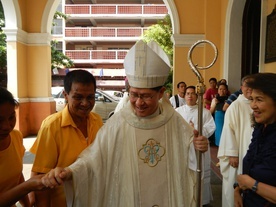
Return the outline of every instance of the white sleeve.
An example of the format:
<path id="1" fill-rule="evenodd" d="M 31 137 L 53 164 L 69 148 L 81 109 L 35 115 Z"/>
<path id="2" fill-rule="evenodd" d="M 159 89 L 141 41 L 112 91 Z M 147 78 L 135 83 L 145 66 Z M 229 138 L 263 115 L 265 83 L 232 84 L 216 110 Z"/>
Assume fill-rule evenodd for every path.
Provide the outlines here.
<path id="1" fill-rule="evenodd" d="M 169 99 L 171 104 L 174 108 L 176 108 L 176 106 L 175 97 L 173 96 Z"/>
<path id="2" fill-rule="evenodd" d="M 197 160 L 196 151 L 195 151 L 193 143 L 191 143 L 189 151 L 189 169 L 190 169 L 196 172 L 197 170 Z M 204 153 L 201 153 L 202 158 L 202 162 L 201 165 L 202 163 L 201 173 L 202 171 L 201 176 L 203 179 L 204 175 L 204 171 L 205 161 L 205 157 Z"/>

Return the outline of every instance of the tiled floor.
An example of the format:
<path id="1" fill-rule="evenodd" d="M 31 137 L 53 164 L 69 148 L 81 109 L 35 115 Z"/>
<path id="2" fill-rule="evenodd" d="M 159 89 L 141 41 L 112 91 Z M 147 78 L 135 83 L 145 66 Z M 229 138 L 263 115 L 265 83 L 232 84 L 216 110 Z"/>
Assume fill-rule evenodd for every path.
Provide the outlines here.
<path id="1" fill-rule="evenodd" d="M 218 176 L 221 180 L 222 178 L 220 172 L 220 171 L 219 167 L 216 166 L 219 161 L 217 157 L 218 147 L 216 146 L 211 146 L 211 167 L 216 176 Z"/>
<path id="2" fill-rule="evenodd" d="M 205 206 L 208 207 L 221 207 L 221 199 L 222 183 L 222 179 L 219 168 L 215 165 L 218 163 L 217 155 L 218 147 L 216 146 L 211 146 L 211 167 L 212 171 L 211 180 L 211 185 L 213 196 L 213 201 L 208 205 Z"/>

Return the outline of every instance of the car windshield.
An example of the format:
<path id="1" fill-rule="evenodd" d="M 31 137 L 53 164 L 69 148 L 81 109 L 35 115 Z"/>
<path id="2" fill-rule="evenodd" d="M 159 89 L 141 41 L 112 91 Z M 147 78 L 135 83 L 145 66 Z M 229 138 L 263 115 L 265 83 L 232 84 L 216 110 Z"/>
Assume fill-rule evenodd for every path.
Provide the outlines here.
<path id="1" fill-rule="evenodd" d="M 52 87 L 51 90 L 51 94 L 53 98 L 57 98 L 61 95 L 58 94 L 62 93 L 63 89 L 63 87 Z"/>

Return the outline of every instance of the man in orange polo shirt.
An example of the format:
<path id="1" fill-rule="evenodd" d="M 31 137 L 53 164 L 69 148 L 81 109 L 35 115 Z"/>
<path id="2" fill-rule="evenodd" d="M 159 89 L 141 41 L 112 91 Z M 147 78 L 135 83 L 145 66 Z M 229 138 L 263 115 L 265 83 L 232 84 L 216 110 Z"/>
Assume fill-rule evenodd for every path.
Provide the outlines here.
<path id="1" fill-rule="evenodd" d="M 93 142 L 98 131 L 103 124 L 100 116 L 92 112 L 95 102 L 96 81 L 92 74 L 84 70 L 75 70 L 70 72 L 65 76 L 64 83 L 64 94 L 67 104 L 63 110 L 57 113 L 51 115 L 44 120 L 39 131 L 35 142 L 30 151 L 35 154 L 35 158 L 32 170 L 32 176 L 39 174 L 47 173 L 51 169 L 57 167 L 65 167 L 73 163 L 84 149 Z M 66 207 L 66 201 L 63 188 L 62 186 L 55 189 L 52 189 L 39 192 L 35 192 L 35 200 L 32 195 L 32 201 L 37 207 L 41 206 Z"/>

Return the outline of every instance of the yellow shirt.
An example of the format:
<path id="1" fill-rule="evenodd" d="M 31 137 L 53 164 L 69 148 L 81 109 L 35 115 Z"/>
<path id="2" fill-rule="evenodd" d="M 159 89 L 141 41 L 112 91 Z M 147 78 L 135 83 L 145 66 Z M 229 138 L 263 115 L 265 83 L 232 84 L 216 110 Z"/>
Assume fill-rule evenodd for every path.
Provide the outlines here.
<path id="1" fill-rule="evenodd" d="M 51 115 L 44 120 L 38 133 L 37 138 L 30 151 L 35 154 L 35 159 L 33 165 L 32 171 L 40 173 L 47 173 L 52 169 L 56 167 L 66 167 L 73 163 L 81 152 L 89 145 L 93 142 L 95 138 L 98 131 L 103 124 L 101 117 L 97 114 L 91 112 L 89 116 L 87 125 L 88 129 L 88 135 L 87 139 L 77 127 L 72 118 L 68 110 L 68 107 L 65 107 L 62 111 Z M 51 190 L 51 199 L 52 206 L 66 206 L 65 196 L 63 191 L 63 187 Z"/>
<path id="2" fill-rule="evenodd" d="M 23 138 L 21 133 L 17 130 L 13 130 L 10 134 L 11 140 L 11 142 L 8 148 L 2 151 L 0 151 L 0 174 L 1 172 L 0 181 L 0 192 L 2 192 L 12 188 L 16 186 L 20 183 L 21 176 L 22 174 L 23 162 L 22 160 L 24 155 L 25 149 L 23 145 Z"/>

